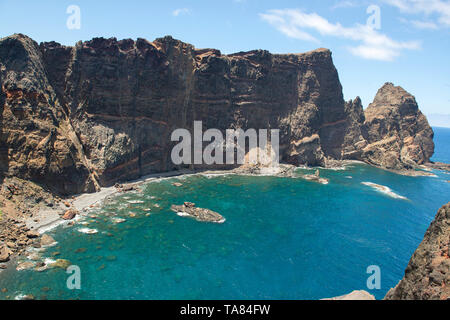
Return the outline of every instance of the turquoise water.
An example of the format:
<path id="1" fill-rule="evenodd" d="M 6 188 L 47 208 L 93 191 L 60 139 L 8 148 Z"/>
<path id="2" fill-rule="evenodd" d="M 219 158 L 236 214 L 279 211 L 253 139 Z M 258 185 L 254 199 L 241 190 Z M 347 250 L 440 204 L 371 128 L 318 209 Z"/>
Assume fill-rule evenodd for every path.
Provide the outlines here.
<path id="1" fill-rule="evenodd" d="M 73 227 L 58 227 L 50 233 L 59 243 L 43 253 L 41 258 L 66 259 L 81 268 L 81 290 L 69 290 L 66 285 L 67 275 L 64 270 L 52 269 L 43 272 L 6 270 L 0 274 L 0 289 L 6 288 L 8 292 L 0 292 L 0 299 L 12 299 L 22 294 L 32 294 L 39 299 L 317 299 L 345 294 L 357 289 L 367 290 L 380 299 L 403 277 L 405 267 L 439 208 L 450 200 L 450 175 L 435 171 L 438 177 L 407 177 L 356 163 L 345 170 L 322 170 L 321 175 L 330 179 L 328 186 L 296 178 L 258 177 L 228 175 L 212 177 L 197 175 L 180 179 L 174 178 L 146 184 L 142 193 L 131 193 L 112 198 L 101 207 L 90 211 L 88 217 Z M 169 210 L 171 204 L 182 204 L 185 200 L 221 213 L 227 220 L 224 224 L 203 223 L 179 216 Z M 381 268 L 381 290 L 370 290 L 366 287 L 367 267 L 375 264 Z M 396 199 L 376 191 L 361 182 L 371 182 L 387 186 L 408 200 Z M 78 232 L 80 228 L 95 228 L 99 233 L 90 235 Z M 445 160 L 447 148 L 438 148 L 436 157 Z M 438 129 L 436 141 L 448 141 L 441 134 Z M 127 220 L 117 225 L 112 220 L 119 217 Z M 171 184 L 177 180 L 184 185 L 178 188 Z"/>

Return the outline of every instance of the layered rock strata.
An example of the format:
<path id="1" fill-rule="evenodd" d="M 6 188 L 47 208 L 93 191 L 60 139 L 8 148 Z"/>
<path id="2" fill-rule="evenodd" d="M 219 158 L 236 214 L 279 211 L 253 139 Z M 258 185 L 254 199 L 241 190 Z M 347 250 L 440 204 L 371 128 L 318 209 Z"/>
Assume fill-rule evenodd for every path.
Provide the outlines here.
<path id="1" fill-rule="evenodd" d="M 328 160 L 354 159 L 390 169 L 413 168 L 428 161 L 433 153 L 433 133 L 412 96 L 401 88 L 388 83 L 381 88 L 372 104 L 364 112 L 360 98 L 345 104 L 339 79 L 330 50 L 320 49 L 300 54 L 272 54 L 261 50 L 225 55 L 214 49 L 200 49 L 167 36 L 151 42 L 144 39 L 122 40 L 97 38 L 68 47 L 52 42 L 38 44 L 24 35 L 17 34 L 0 40 L 0 176 L 13 176 L 38 183 L 53 192 L 64 195 L 95 191 L 102 187 L 137 178 L 143 175 L 188 167 L 173 165 L 171 152 L 176 142 L 171 141 L 171 133 L 178 128 L 193 129 L 194 121 L 202 121 L 204 129 L 215 128 L 223 132 L 227 129 L 280 129 L 280 161 L 295 165 L 324 166 Z"/>

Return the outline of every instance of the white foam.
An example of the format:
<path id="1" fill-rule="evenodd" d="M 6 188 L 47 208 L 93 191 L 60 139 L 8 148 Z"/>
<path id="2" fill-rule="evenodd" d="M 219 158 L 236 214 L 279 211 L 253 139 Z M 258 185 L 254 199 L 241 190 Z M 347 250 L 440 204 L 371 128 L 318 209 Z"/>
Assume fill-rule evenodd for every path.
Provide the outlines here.
<path id="1" fill-rule="evenodd" d="M 117 224 L 122 223 L 123 223 L 127 220 L 126 219 L 120 218 L 113 218 L 112 221 Z"/>
<path id="2" fill-rule="evenodd" d="M 50 265 L 56 263 L 56 260 L 49 258 L 45 258 L 44 261 L 45 265 Z"/>
<path id="3" fill-rule="evenodd" d="M 408 200 L 407 198 L 402 196 L 398 194 L 393 191 L 389 187 L 377 184 L 370 182 L 362 182 L 362 184 L 368 186 L 377 191 L 384 194 L 396 199 Z"/>
<path id="4" fill-rule="evenodd" d="M 145 203 L 144 201 L 140 200 L 131 200 L 127 201 L 128 203 L 133 204 L 141 204 Z"/>
<path id="5" fill-rule="evenodd" d="M 86 228 L 81 228 L 77 230 L 79 231 L 79 232 L 87 234 L 94 234 L 98 233 L 98 230 L 94 229 Z"/>
<path id="6" fill-rule="evenodd" d="M 23 294 L 17 294 L 19 295 L 15 296 L 14 300 L 25 300 L 23 299 L 27 296 Z"/>
<path id="7" fill-rule="evenodd" d="M 192 215 L 187 214 L 189 213 L 183 212 L 177 212 L 176 214 L 181 217 L 189 217 Z"/>

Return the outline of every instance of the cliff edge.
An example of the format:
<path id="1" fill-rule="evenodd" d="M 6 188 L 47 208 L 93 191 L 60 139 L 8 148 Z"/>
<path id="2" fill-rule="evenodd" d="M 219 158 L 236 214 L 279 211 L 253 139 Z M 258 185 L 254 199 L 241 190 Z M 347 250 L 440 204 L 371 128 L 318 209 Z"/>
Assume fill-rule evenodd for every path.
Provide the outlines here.
<path id="1" fill-rule="evenodd" d="M 450 227 L 450 202 L 439 210 L 434 220 L 427 231 L 422 242 L 413 255 L 406 269 L 404 277 L 395 288 L 391 289 L 387 294 L 385 300 L 445 300 L 450 299 L 450 261 L 449 257 Z"/>
<path id="2" fill-rule="evenodd" d="M 381 88 L 372 104 L 364 112 L 360 98 L 347 103 L 343 99 L 342 89 L 330 50 L 320 49 L 301 54 L 274 54 L 261 50 L 224 55 L 214 49 L 199 49 L 168 36 L 151 42 L 144 39 L 124 40 L 97 38 L 68 47 L 52 41 L 38 44 L 27 36 L 16 34 L 0 40 L 0 177 L 15 177 L 35 182 L 62 196 L 95 191 L 102 187 L 156 173 L 185 168 L 173 164 L 170 155 L 174 144 L 170 138 L 173 131 L 179 128 L 192 130 L 194 121 L 203 121 L 204 130 L 214 128 L 223 132 L 227 129 L 280 129 L 280 161 L 295 165 L 326 166 L 328 160 L 355 159 L 389 169 L 410 169 L 427 162 L 433 153 L 433 132 L 418 107 L 414 97 L 401 88 L 388 83 Z"/>

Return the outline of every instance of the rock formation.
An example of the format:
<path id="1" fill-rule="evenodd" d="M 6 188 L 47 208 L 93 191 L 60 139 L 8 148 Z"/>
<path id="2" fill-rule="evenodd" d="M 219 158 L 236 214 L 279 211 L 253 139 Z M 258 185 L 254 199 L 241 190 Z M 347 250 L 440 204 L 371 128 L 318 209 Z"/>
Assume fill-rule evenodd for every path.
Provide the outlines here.
<path id="1" fill-rule="evenodd" d="M 196 219 L 197 221 L 206 222 L 221 223 L 225 222 L 225 218 L 218 213 L 208 209 L 199 208 L 193 203 L 189 202 L 185 202 L 182 206 L 174 205 L 171 206 L 171 210 L 180 215 L 187 216 Z"/>
<path id="2" fill-rule="evenodd" d="M 151 42 L 143 39 L 123 40 L 97 38 L 68 47 L 52 42 L 38 44 L 24 35 L 18 34 L 0 39 L 0 176 L 13 176 L 35 182 L 60 195 L 97 191 L 101 186 L 112 186 L 117 182 L 131 180 L 147 174 L 178 169 L 171 161 L 170 155 L 175 142 L 171 142 L 171 133 L 178 128 L 192 129 L 194 121 L 202 121 L 204 129 L 217 128 L 223 132 L 227 129 L 280 129 L 280 162 L 296 165 L 324 166 L 329 159 L 355 159 L 391 169 L 411 168 L 428 161 L 433 152 L 432 131 L 412 96 L 400 88 L 386 83 L 364 114 L 360 98 L 345 104 L 341 85 L 329 49 L 320 49 L 301 54 L 276 55 L 261 50 L 225 55 L 214 49 L 199 49 L 168 36 Z"/>
<path id="3" fill-rule="evenodd" d="M 450 234 L 450 202 L 439 210 L 435 219 L 432 223 L 427 231 L 423 240 L 413 255 L 406 269 L 404 277 L 397 286 L 389 291 L 385 298 L 387 300 L 445 300 L 450 299 L 450 254 L 449 250 Z"/>
<path id="4" fill-rule="evenodd" d="M 419 164 L 423 164 L 427 163 L 434 153 L 434 145 L 433 140 L 434 134 L 425 116 L 420 112 L 415 98 L 401 87 L 395 86 L 391 83 L 386 83 L 378 92 L 373 102 L 364 112 L 365 120 L 363 127 L 363 134 L 368 144 L 362 150 L 362 159 L 370 164 L 376 165 L 384 168 L 395 169 L 414 168 Z"/>

